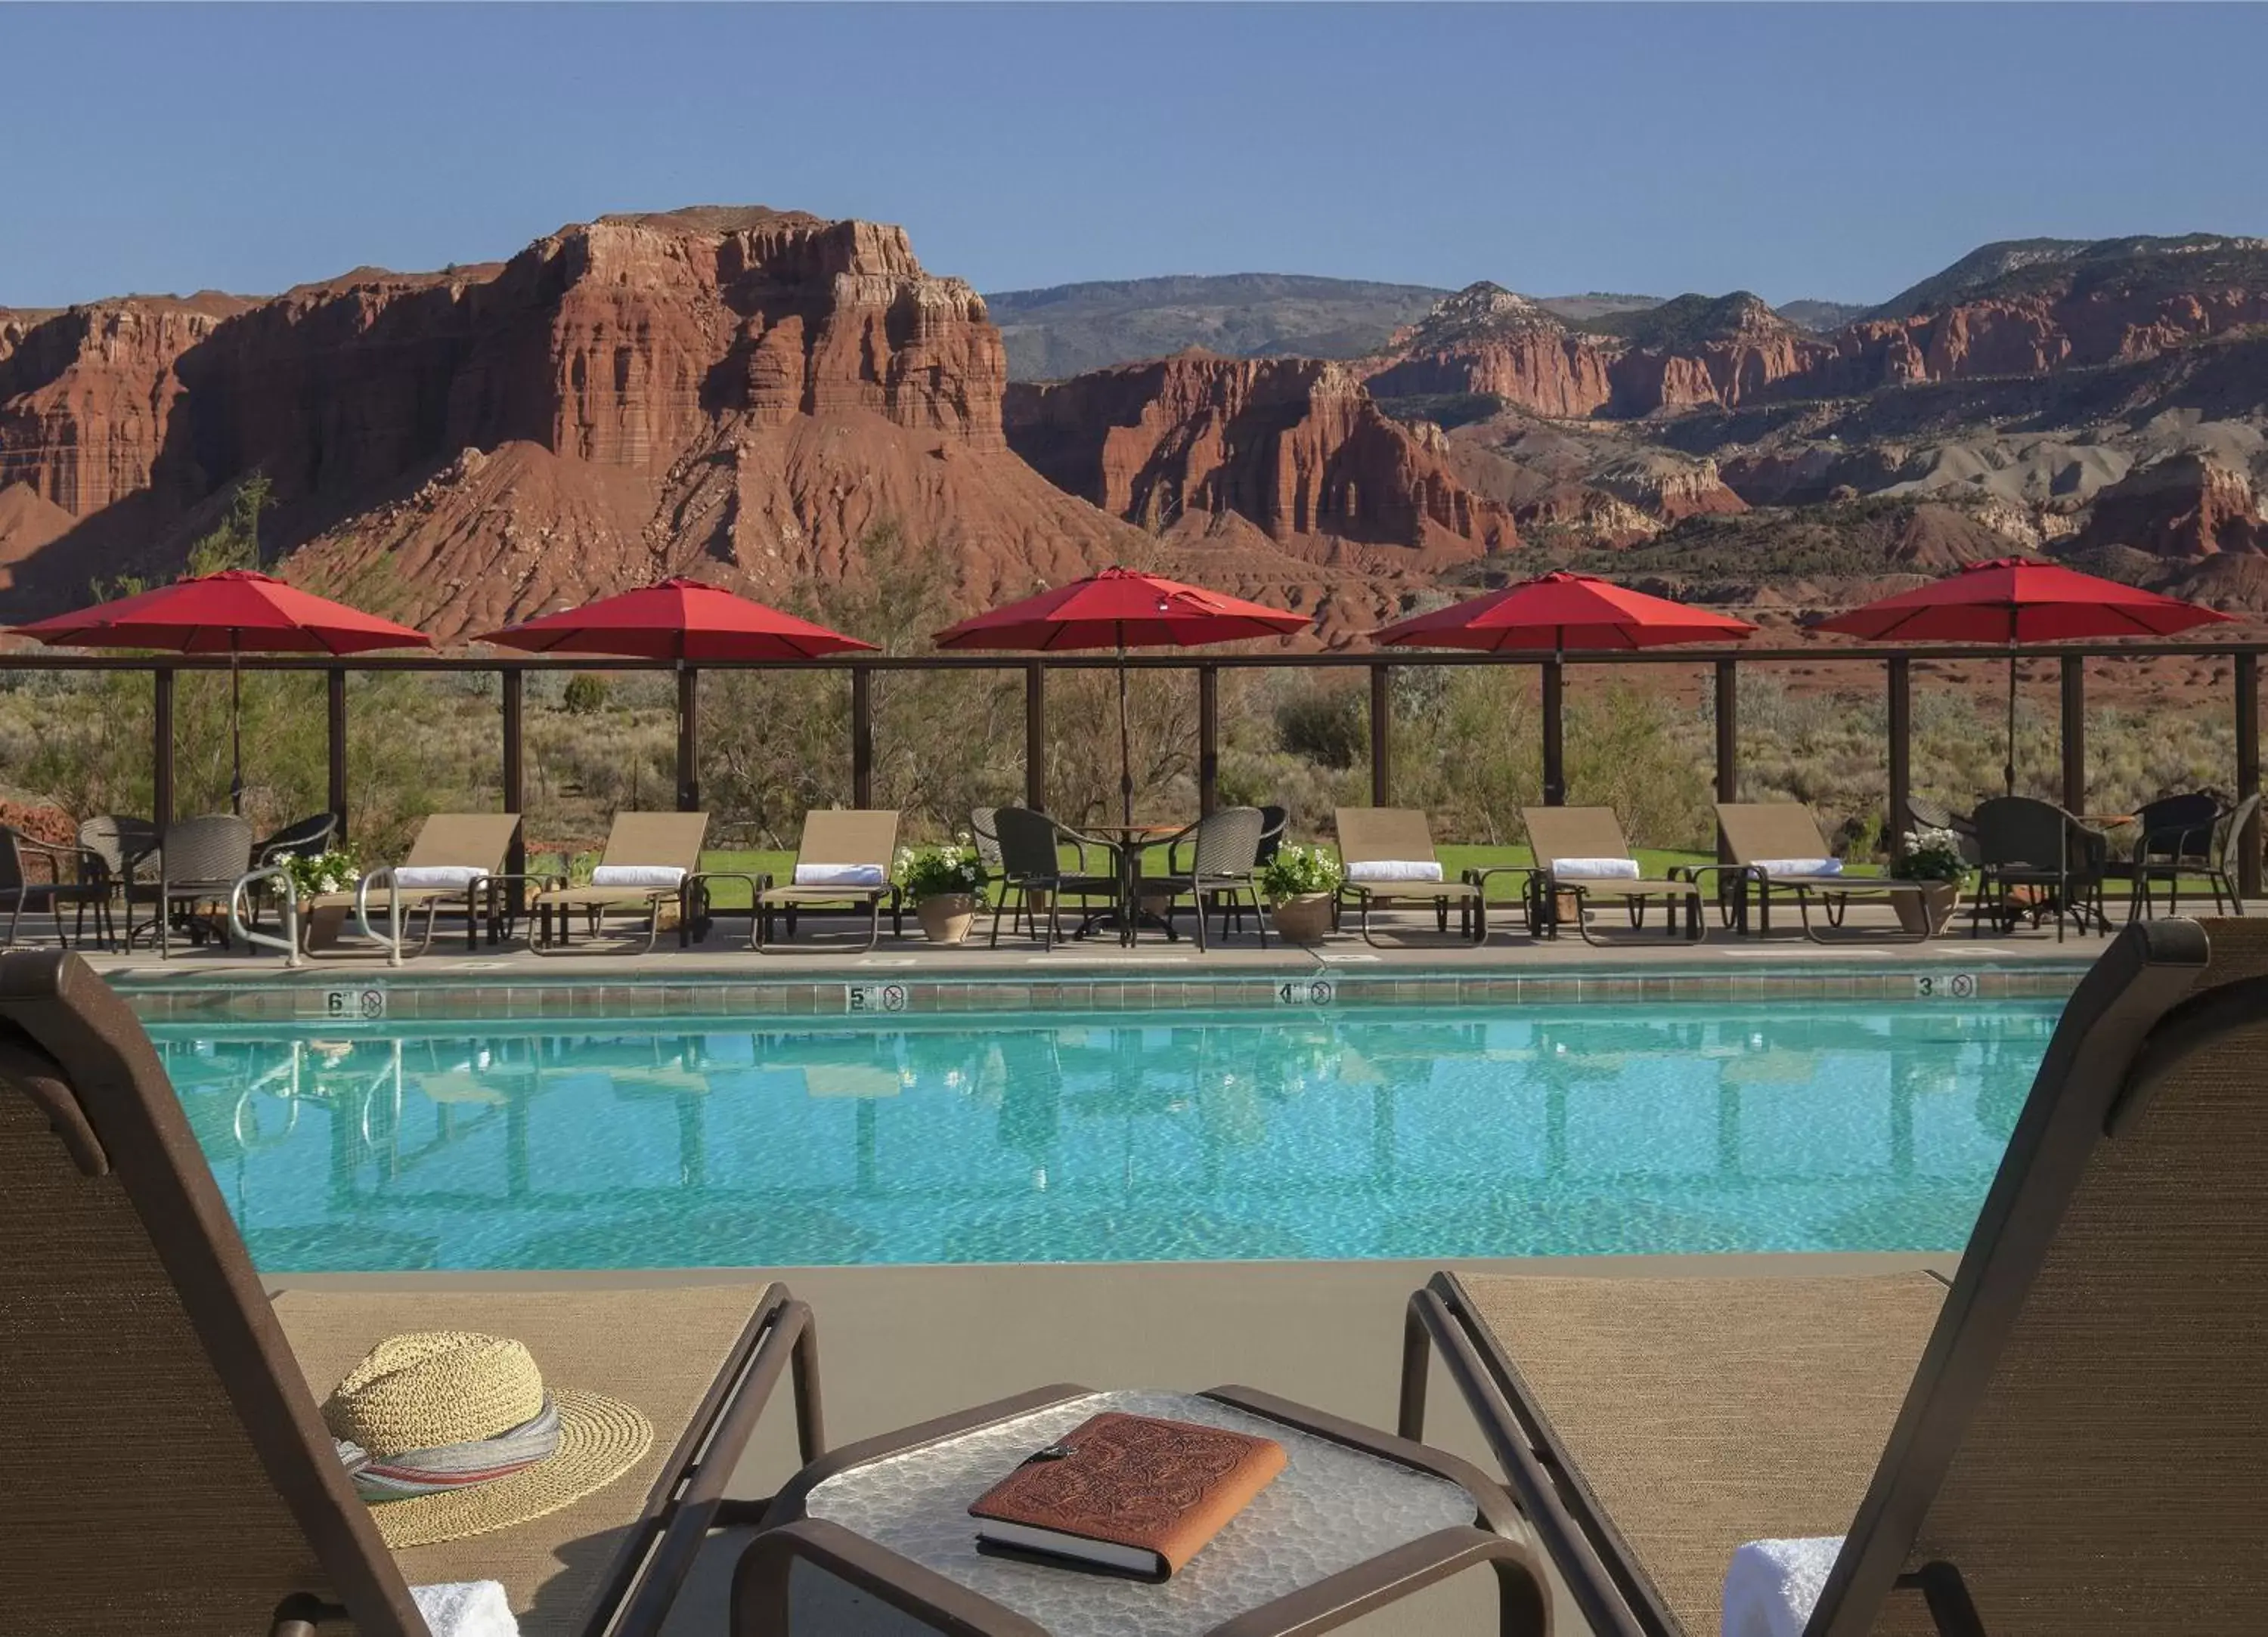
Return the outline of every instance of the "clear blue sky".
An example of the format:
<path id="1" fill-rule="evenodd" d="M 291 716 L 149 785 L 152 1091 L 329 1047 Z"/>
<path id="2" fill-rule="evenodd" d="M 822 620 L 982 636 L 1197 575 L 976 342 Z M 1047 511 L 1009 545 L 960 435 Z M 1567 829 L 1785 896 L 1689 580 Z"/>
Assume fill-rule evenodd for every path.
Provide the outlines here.
<path id="1" fill-rule="evenodd" d="M 925 265 L 992 290 L 1172 272 L 1291 271 L 1458 285 L 1483 276 L 1530 292 L 1754 289 L 1769 298 L 1881 299 L 1990 239 L 2212 231 L 2268 234 L 2268 151 L 2260 119 L 2268 6 L 1317 6 L 1256 5 L 0 7 L 0 305 L 48 305 L 129 290 L 271 290 L 367 263 L 413 269 L 504 257 L 541 232 L 609 210 L 749 202 L 903 223 Z"/>

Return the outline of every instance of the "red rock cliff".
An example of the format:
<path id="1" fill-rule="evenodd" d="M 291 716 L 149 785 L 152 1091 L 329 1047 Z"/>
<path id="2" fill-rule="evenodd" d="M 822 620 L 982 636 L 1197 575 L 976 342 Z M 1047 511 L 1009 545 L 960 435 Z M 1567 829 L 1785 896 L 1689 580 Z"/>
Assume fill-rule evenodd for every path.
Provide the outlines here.
<path id="1" fill-rule="evenodd" d="M 1192 514 L 1237 514 L 1282 544 L 1313 536 L 1465 556 L 1511 547 L 1516 536 L 1509 510 L 1468 489 L 1420 436 L 1381 413 L 1349 367 L 1304 359 L 1239 359 L 1189 351 L 1161 361 L 1093 372 L 1056 385 L 1009 387 L 1007 432 L 1012 447 L 1058 485 L 1121 517 L 1162 532 Z"/>
<path id="2" fill-rule="evenodd" d="M 364 271 L 255 304 L 103 303 L 18 327 L 0 361 L 0 489 L 20 481 L 81 522 L 19 567 L 14 603 L 67 601 L 93 573 L 175 563 L 194 510 L 255 468 L 276 484 L 269 547 L 305 546 L 293 572 L 344 581 L 446 640 L 537 606 L 697 565 L 775 592 L 803 576 L 847 573 L 857 540 L 885 521 L 954 553 L 975 598 L 1122 557 L 1140 536 L 1055 489 L 1007 451 L 999 420 L 1005 371 L 1000 338 L 967 284 L 924 272 L 900 228 L 757 209 L 611 218 L 548 236 L 504 264 L 428 275 Z"/>

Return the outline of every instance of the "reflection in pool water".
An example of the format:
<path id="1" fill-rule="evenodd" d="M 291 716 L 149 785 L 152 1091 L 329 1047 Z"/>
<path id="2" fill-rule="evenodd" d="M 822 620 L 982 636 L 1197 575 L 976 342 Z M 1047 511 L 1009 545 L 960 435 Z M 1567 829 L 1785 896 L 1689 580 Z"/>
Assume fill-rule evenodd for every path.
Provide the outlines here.
<path id="1" fill-rule="evenodd" d="M 502 1268 L 1459 1256 L 1960 1246 L 2054 1025 L 2054 1005 L 1812 1009 L 1785 1004 L 1748 1009 L 1693 1006 L 1219 1015 L 986 1017 L 980 1026 L 850 1028 L 698 1020 L 585 1025 L 556 1034 L 475 1022 L 453 1032 L 153 1029 L 198 1135 L 261 1266 L 280 1269 Z"/>

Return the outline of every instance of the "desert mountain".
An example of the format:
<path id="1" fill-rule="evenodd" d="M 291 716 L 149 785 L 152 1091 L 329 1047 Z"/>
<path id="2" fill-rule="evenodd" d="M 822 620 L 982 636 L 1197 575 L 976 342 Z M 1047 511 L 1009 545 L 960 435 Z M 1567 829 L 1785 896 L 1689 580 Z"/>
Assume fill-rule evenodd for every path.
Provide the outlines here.
<path id="1" fill-rule="evenodd" d="M 1374 351 L 1399 327 L 1423 315 L 1446 291 L 1432 287 L 1270 274 L 1187 275 L 1089 283 L 985 294 L 986 306 L 1002 332 L 1012 380 L 1049 380 L 1197 348 L 1232 356 L 1355 357 Z"/>

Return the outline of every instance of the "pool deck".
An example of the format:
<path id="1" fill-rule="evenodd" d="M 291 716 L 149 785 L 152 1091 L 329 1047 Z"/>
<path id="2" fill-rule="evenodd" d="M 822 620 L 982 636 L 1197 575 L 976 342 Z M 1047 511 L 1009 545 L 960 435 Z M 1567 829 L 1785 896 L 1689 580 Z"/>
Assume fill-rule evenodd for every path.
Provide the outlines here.
<path id="1" fill-rule="evenodd" d="M 1192 1390 L 1238 1382 L 1376 1426 L 1390 1427 L 1395 1413 L 1404 1302 L 1440 1266 L 1483 1272 L 1625 1275 L 1704 1273 L 1760 1277 L 1929 1268 L 1951 1275 L 1954 1255 L 1784 1255 L 1585 1258 L 1454 1261 L 1282 1262 L 702 1270 L 644 1274 L 272 1274 L 270 1288 L 458 1289 L 663 1285 L 778 1277 L 813 1305 L 819 1325 L 828 1441 L 843 1444 L 1049 1382 Z M 1489 1577 L 1468 1573 L 1345 1628 L 1372 1637 L 1495 1632 Z M 670 1637 L 723 1631 L 731 1567 L 744 1535 L 723 1535 L 710 1546 L 671 1619 Z M 736 1494 L 768 1494 L 793 1470 L 792 1418 L 783 1390 L 730 1487 Z M 1492 1464 L 1454 1387 L 1436 1366 L 1428 1438 L 1493 1472 Z M 1576 1634 L 1585 1629 L 1562 1597 L 1557 1629 Z"/>
<path id="2" fill-rule="evenodd" d="M 1958 922 L 1943 936 L 1921 943 L 1899 938 L 1888 907 L 1859 904 L 1830 943 L 1808 940 L 1790 912 L 1782 912 L 1768 936 L 1742 935 L 1712 924 L 1698 943 L 1614 927 L 1597 945 L 1569 931 L 1550 941 L 1529 936 L 1501 906 L 1484 945 L 1435 935 L 1430 915 L 1392 911 L 1376 917 L 1381 943 L 1366 943 L 1351 924 L 1317 945 L 1291 945 L 1271 936 L 1263 950 L 1249 927 L 1201 952 L 1184 931 L 1178 942 L 1148 930 L 1135 946 L 1123 947 L 1113 936 L 1062 942 L 1047 951 L 1027 935 L 1003 934 L 998 949 L 976 936 L 956 947 L 926 943 L 909 914 L 902 938 L 888 933 L 869 951 L 840 918 L 806 918 L 798 939 L 762 952 L 749 949 L 744 916 L 720 919 L 703 942 L 684 950 L 666 933 L 652 951 L 537 956 L 522 941 L 468 949 L 461 932 L 442 931 L 429 951 L 393 968 L 374 952 L 326 957 L 290 970 L 275 952 L 176 945 L 169 959 L 145 945 L 125 953 L 85 947 L 87 959 L 107 975 L 152 981 L 274 980 L 313 983 L 364 977 L 460 983 L 659 980 L 675 983 L 833 978 L 881 983 L 899 979 L 1030 983 L 1054 974 L 1086 978 L 1146 972 L 1172 976 L 1363 973 L 1366 970 L 1487 974 L 1670 975 L 1734 971 L 1960 970 L 1975 967 L 2082 970 L 2105 946 L 2102 936 L 2075 934 L 2058 943 L 2052 926 L 1972 938 Z M 39 929 L 27 927 L 22 942 L 33 943 Z"/>

